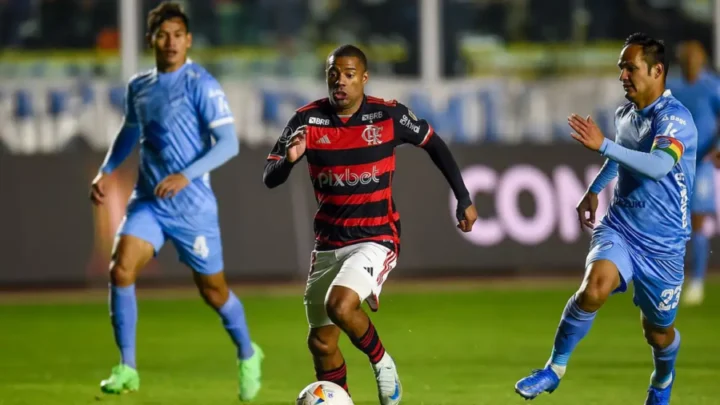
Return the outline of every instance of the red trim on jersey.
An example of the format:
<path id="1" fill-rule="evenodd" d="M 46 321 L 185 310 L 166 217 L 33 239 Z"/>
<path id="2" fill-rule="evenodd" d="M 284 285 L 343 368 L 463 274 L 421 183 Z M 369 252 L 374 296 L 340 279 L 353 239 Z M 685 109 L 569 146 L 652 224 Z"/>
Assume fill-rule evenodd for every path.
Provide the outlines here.
<path id="1" fill-rule="evenodd" d="M 385 105 L 390 107 L 394 107 L 397 105 L 397 101 L 393 99 L 394 100 L 386 100 L 382 98 L 371 96 L 366 96 L 366 99 L 368 103 L 373 104 L 378 104 Z"/>
<path id="2" fill-rule="evenodd" d="M 342 117 L 338 116 L 338 117 L 343 123 L 347 123 L 351 117 Z"/>
<path id="3" fill-rule="evenodd" d="M 347 174 L 355 175 L 359 176 L 361 174 L 374 174 L 376 177 L 395 170 L 395 156 L 391 156 L 375 162 L 356 165 L 330 166 L 320 166 L 308 164 L 311 177 L 314 179 L 321 173 L 327 173 L 332 172 L 333 174 L 343 176 L 343 181 L 348 181 Z"/>
<path id="4" fill-rule="evenodd" d="M 316 240 L 326 245 L 336 247 L 341 247 L 356 243 L 365 242 L 381 242 L 386 241 L 389 239 L 393 241 L 396 246 L 398 242 L 396 237 L 389 235 L 379 235 L 370 237 L 357 239 L 350 241 L 332 241 L 325 237 L 317 237 Z"/>
<path id="5" fill-rule="evenodd" d="M 272 154 L 269 154 L 267 158 L 267 160 L 281 160 L 282 158 L 281 156 Z"/>
<path id="6" fill-rule="evenodd" d="M 383 216 L 381 217 L 359 218 L 343 218 L 333 217 L 320 212 L 315 215 L 315 220 L 321 221 L 328 224 L 345 227 L 366 227 L 381 226 L 390 223 L 390 217 Z"/>
<path id="7" fill-rule="evenodd" d="M 434 135 L 434 128 L 428 124 L 429 130 L 428 128 L 428 132 L 423 140 L 419 145 L 421 147 L 425 146 L 428 142 L 430 138 Z"/>
<path id="8" fill-rule="evenodd" d="M 308 104 L 297 109 L 296 112 L 303 112 L 320 107 L 321 106 L 319 105 L 329 99 L 328 98 L 324 98 L 312 102 Z"/>
<path id="9" fill-rule="evenodd" d="M 334 205 L 360 205 L 360 204 L 376 202 L 388 199 L 391 195 L 391 191 L 390 187 L 385 189 L 376 191 L 371 193 L 367 193 L 346 195 L 334 195 L 326 194 L 315 191 L 316 200 L 322 203 L 326 203 Z"/>

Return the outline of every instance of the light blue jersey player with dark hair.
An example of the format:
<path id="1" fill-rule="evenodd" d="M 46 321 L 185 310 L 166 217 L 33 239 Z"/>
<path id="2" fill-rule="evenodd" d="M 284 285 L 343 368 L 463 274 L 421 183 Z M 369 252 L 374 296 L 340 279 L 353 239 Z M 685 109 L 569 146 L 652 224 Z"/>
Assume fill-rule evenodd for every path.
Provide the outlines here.
<path id="1" fill-rule="evenodd" d="M 101 384 L 102 392 L 116 394 L 140 389 L 135 355 L 137 315 L 135 284 L 137 274 L 157 253 L 166 241 L 171 241 L 177 250 L 180 261 L 192 269 L 195 282 L 205 302 L 218 312 L 225 328 L 237 348 L 240 400 L 252 400 L 260 389 L 262 350 L 250 340 L 243 305 L 229 289 L 225 279 L 217 201 L 210 185 L 209 172 L 220 166 L 238 153 L 239 145 L 234 126 L 234 120 L 221 86 L 206 70 L 186 58 L 192 40 L 187 17 L 179 5 L 165 1 L 150 12 L 148 18 L 148 41 L 155 53 L 156 68 L 132 77 L 127 87 L 124 123 L 92 185 L 91 198 L 97 204 L 102 204 L 108 176 L 122 163 L 139 141 L 140 145 L 140 165 L 137 183 L 128 203 L 127 213 L 118 231 L 110 268 L 111 287 L 110 298 L 111 321 L 122 361 Z"/>
<path id="2" fill-rule="evenodd" d="M 709 260 L 710 250 L 709 239 L 702 228 L 706 218 L 716 215 L 715 165 L 720 163 L 717 149 L 718 133 L 718 118 L 720 114 L 720 79 L 707 68 L 707 55 L 702 45 L 697 41 L 686 41 L 677 47 L 681 76 L 668 80 L 668 87 L 676 98 L 686 106 L 693 116 L 698 132 L 697 168 L 695 185 L 691 202 L 691 221 L 693 230 L 689 246 L 690 262 L 690 278 L 683 291 L 682 305 L 700 305 L 704 298 L 704 282 Z"/>
<path id="3" fill-rule="evenodd" d="M 675 374 L 675 363 L 680 343 L 680 335 L 674 325 L 683 280 L 685 246 L 690 234 L 689 204 L 694 183 L 697 145 L 697 130 L 690 112 L 664 88 L 668 69 L 663 42 L 637 32 L 626 40 L 619 59 L 620 76 L 628 103 L 618 109 L 615 117 L 616 141 L 607 140 L 592 119 L 572 115 L 569 120 L 573 138 L 585 146 L 607 158 L 604 165 L 578 206 L 580 226 L 594 227 L 590 250 L 586 262 L 586 273 L 580 288 L 568 301 L 558 327 L 551 356 L 545 367 L 518 381 L 514 389 L 524 398 L 531 399 L 544 392 L 552 392 L 558 388 L 572 353 L 579 342 L 589 331 L 599 309 L 612 294 L 626 291 L 630 283 L 634 282 L 634 302 L 641 310 L 644 334 L 652 349 L 654 365 L 645 405 L 669 405 Z M 618 180 L 607 214 L 594 226 L 599 192 L 617 176 Z"/>

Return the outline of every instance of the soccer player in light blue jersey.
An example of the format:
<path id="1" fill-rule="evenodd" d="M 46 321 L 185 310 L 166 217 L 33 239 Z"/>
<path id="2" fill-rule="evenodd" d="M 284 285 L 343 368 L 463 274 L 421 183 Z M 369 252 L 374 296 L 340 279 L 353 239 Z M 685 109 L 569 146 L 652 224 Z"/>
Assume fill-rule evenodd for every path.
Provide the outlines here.
<path id="1" fill-rule="evenodd" d="M 675 379 L 675 363 L 680 343 L 680 335 L 674 325 L 683 278 L 685 247 L 691 231 L 688 207 L 694 183 L 697 145 L 697 130 L 691 114 L 665 87 L 667 68 L 664 43 L 640 32 L 627 37 L 618 64 L 625 96 L 630 102 L 617 109 L 615 119 L 616 141 L 607 140 L 592 119 L 572 115 L 568 120 L 573 131 L 572 137 L 589 149 L 607 158 L 601 170 L 578 205 L 579 225 L 594 228 L 584 279 L 579 289 L 568 301 L 559 324 L 550 358 L 543 369 L 536 370 L 516 383 L 515 391 L 526 399 L 531 399 L 544 392 L 552 392 L 558 388 L 572 353 L 579 342 L 589 331 L 599 309 L 612 294 L 626 291 L 630 282 L 634 282 L 634 304 L 640 308 L 645 338 L 652 348 L 654 365 L 645 405 L 669 405 L 672 386 Z M 598 204 L 598 193 L 617 175 L 618 180 L 612 201 L 605 216 L 595 225 L 595 214 Z"/>
<path id="2" fill-rule="evenodd" d="M 148 18 L 148 40 L 155 52 L 156 68 L 132 77 L 127 87 L 124 123 L 92 184 L 91 197 L 95 204 L 102 204 L 108 176 L 122 163 L 139 141 L 140 147 L 140 163 L 137 183 L 128 203 L 127 213 L 118 231 L 110 268 L 110 309 L 115 338 L 121 357 L 120 364 L 113 368 L 110 377 L 101 383 L 102 392 L 116 394 L 140 389 L 135 355 L 137 315 L 135 284 L 137 274 L 157 253 L 168 239 L 173 242 L 181 262 L 192 269 L 195 282 L 205 302 L 217 311 L 237 350 L 240 400 L 247 401 L 255 398 L 260 388 L 262 351 L 250 338 L 242 304 L 229 289 L 225 279 L 217 202 L 210 185 L 209 172 L 220 166 L 238 153 L 239 145 L 234 126 L 234 121 L 221 86 L 206 70 L 186 58 L 192 40 L 188 19 L 179 5 L 166 1 L 150 12 Z"/>
<path id="3" fill-rule="evenodd" d="M 707 57 L 702 45 L 697 41 L 687 41 L 678 46 L 678 57 L 681 70 L 681 76 L 668 81 L 668 87 L 676 98 L 691 111 L 698 133 L 697 168 L 695 186 L 691 202 L 691 216 L 692 230 L 689 253 L 691 257 L 691 278 L 683 290 L 682 303 L 689 306 L 702 304 L 704 296 L 704 280 L 708 265 L 710 251 L 709 238 L 702 230 L 705 219 L 716 214 L 714 167 L 718 162 L 718 154 L 716 149 L 718 137 L 718 117 L 720 113 L 720 79 L 707 69 Z"/>

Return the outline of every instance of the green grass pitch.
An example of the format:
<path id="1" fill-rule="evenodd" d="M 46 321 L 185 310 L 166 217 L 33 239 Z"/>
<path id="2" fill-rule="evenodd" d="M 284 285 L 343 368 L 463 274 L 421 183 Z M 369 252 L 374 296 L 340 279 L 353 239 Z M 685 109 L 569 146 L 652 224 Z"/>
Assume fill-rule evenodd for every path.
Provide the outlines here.
<path id="1" fill-rule="evenodd" d="M 156 299 L 157 291 L 139 289 L 138 358 L 142 389 L 137 393 L 114 397 L 99 396 L 99 383 L 117 360 L 105 299 L 97 293 L 86 299 L 80 292 L 73 301 L 46 294 L 5 299 L 0 304 L 0 405 L 80 405 L 84 404 L 209 405 L 237 404 L 234 350 L 217 316 L 198 299 L 189 295 Z M 513 391 L 514 382 L 546 361 L 561 311 L 578 283 L 506 285 L 483 286 L 482 280 L 459 289 L 405 288 L 390 281 L 383 295 L 381 311 L 372 316 L 387 350 L 395 357 L 405 389 L 404 404 L 430 405 L 525 404 Z M 615 297 L 602 309 L 588 337 L 580 345 L 571 359 L 564 381 L 555 393 L 538 397 L 533 404 L 643 404 L 652 365 L 651 351 L 643 339 L 638 309 L 631 304 L 631 292 Z M 302 285 L 272 295 L 237 289 L 244 302 L 253 337 L 266 351 L 264 388 L 255 404 L 293 404 L 295 395 L 314 378 L 311 360 L 305 344 L 306 326 L 302 301 Z M 720 375 L 720 283 L 714 281 L 708 288 L 705 306 L 680 310 L 677 324 L 683 338 L 672 405 L 699 405 L 720 404 L 717 386 Z M 348 363 L 350 390 L 357 405 L 377 404 L 375 384 L 367 360 L 344 339 L 341 343 Z"/>

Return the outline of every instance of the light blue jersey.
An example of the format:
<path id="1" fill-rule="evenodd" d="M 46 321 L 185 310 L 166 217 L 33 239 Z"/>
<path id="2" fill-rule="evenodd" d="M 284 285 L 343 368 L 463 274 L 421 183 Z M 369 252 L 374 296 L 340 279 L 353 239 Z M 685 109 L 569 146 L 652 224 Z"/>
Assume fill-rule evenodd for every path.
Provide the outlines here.
<path id="1" fill-rule="evenodd" d="M 162 210 L 168 212 L 195 212 L 215 210 L 217 205 L 210 183 L 209 173 L 197 173 L 192 171 L 191 165 L 212 146 L 211 130 L 234 122 L 223 91 L 217 81 L 199 65 L 189 62 L 175 72 L 160 74 L 154 69 L 149 72 L 138 75 L 131 80 L 128 87 L 126 125 L 137 125 L 141 127 L 140 150 L 140 164 L 138 180 L 132 199 L 151 200 Z M 172 173 L 190 173 L 185 176 L 193 180 L 177 197 L 167 199 L 157 199 L 152 192 L 158 183 Z"/>
<path id="2" fill-rule="evenodd" d="M 703 72 L 695 82 L 689 83 L 683 78 L 676 78 L 669 82 L 668 88 L 672 89 L 673 94 L 682 104 L 686 106 L 692 115 L 698 131 L 698 144 L 696 182 L 691 205 L 692 213 L 711 214 L 716 211 L 715 190 L 715 170 L 713 162 L 707 158 L 709 153 L 716 147 L 718 136 L 718 117 L 720 113 L 720 79 L 709 72 Z"/>
<path id="3" fill-rule="evenodd" d="M 586 267 L 598 260 L 610 260 L 618 269 L 622 282 L 617 292 L 625 291 L 631 281 L 635 283 L 634 300 L 651 324 L 665 328 L 674 322 L 683 281 L 685 247 L 691 232 L 689 205 L 695 178 L 697 142 L 697 131 L 691 114 L 668 90 L 652 104 L 640 111 L 630 102 L 616 111 L 616 142 L 606 140 L 599 151 L 608 159 L 590 189 L 597 193 L 617 175 L 618 179 L 608 211 L 593 232 L 590 252 L 586 261 Z"/>
<path id="4" fill-rule="evenodd" d="M 234 120 L 223 91 L 219 84 L 208 72 L 198 65 L 189 61 L 175 72 L 161 73 L 155 69 L 137 75 L 130 80 L 127 88 L 125 121 L 101 168 L 103 172 L 110 173 L 122 163 L 138 141 L 140 142 L 140 161 L 138 179 L 128 205 L 128 211 L 117 234 L 135 236 L 152 244 L 157 253 L 167 239 L 173 240 L 182 261 L 198 272 L 210 274 L 222 269 L 223 261 L 216 199 L 210 184 L 209 172 L 237 154 L 239 146 L 234 127 Z M 157 197 L 154 192 L 157 185 L 171 174 L 182 174 L 191 182 L 175 196 L 164 198 Z"/>
<path id="5" fill-rule="evenodd" d="M 618 179 L 614 192 L 614 197 L 601 224 L 609 227 L 621 234 L 638 253 L 656 258 L 684 257 L 686 244 L 690 235 L 689 200 L 694 184 L 696 166 L 697 132 L 690 112 L 667 90 L 664 95 L 644 109 L 638 110 L 629 102 L 616 112 L 616 143 L 624 148 L 649 154 L 653 151 L 663 151 L 673 159 L 672 169 L 657 179 L 651 178 L 621 164 L 617 167 Z"/>

